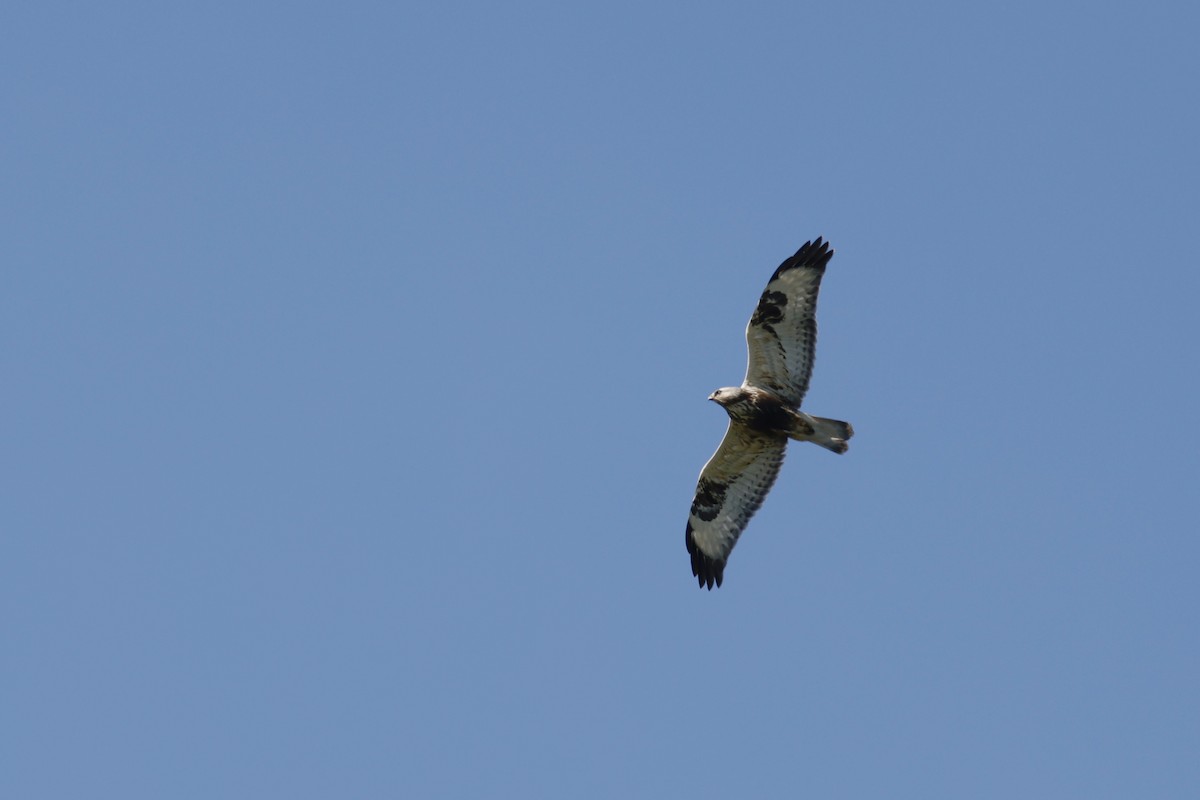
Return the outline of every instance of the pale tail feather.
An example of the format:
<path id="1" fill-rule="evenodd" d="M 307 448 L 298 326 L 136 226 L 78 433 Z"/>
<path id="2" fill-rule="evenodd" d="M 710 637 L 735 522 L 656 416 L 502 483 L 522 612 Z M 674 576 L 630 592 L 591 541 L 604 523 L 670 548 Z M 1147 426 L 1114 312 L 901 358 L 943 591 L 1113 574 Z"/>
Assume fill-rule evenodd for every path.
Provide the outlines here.
<path id="1" fill-rule="evenodd" d="M 814 433 L 809 440 L 820 446 L 839 454 L 845 453 L 848 448 L 847 442 L 854 434 L 853 427 L 847 422 L 819 417 L 811 416 L 814 426 Z"/>

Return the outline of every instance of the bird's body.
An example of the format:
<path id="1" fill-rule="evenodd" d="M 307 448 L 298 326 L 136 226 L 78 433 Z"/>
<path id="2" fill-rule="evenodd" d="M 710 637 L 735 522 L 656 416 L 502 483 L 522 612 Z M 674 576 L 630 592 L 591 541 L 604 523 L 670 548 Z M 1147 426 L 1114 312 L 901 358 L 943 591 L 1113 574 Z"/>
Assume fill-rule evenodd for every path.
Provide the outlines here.
<path id="1" fill-rule="evenodd" d="M 685 535 L 693 572 L 702 587 L 720 586 L 729 553 L 776 479 L 789 440 L 810 441 L 836 453 L 844 453 L 854 430 L 848 423 L 809 415 L 799 410 L 811 375 L 816 335 L 815 310 L 820 281 L 832 253 L 821 239 L 806 244 L 774 272 L 746 329 L 749 362 L 743 385 L 718 389 L 708 398 L 724 407 L 731 420 L 720 446 L 701 472 Z"/>
<path id="2" fill-rule="evenodd" d="M 844 453 L 848 447 L 846 441 L 853 433 L 847 423 L 808 415 L 791 406 L 772 391 L 751 386 L 721 388 L 708 398 L 723 406 L 733 421 L 763 435 L 779 435 L 786 439 L 809 441 L 838 453 Z"/>

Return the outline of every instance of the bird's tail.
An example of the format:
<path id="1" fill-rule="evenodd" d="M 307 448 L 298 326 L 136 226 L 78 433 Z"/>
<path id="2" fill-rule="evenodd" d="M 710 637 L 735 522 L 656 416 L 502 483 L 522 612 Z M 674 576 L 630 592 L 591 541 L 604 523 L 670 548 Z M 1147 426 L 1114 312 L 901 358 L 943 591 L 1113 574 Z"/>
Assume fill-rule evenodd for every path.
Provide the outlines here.
<path id="1" fill-rule="evenodd" d="M 847 443 L 854 433 L 852 425 L 846 422 L 814 416 L 810 416 L 814 427 L 814 432 L 809 440 L 820 446 L 839 454 L 845 453 L 849 447 Z"/>

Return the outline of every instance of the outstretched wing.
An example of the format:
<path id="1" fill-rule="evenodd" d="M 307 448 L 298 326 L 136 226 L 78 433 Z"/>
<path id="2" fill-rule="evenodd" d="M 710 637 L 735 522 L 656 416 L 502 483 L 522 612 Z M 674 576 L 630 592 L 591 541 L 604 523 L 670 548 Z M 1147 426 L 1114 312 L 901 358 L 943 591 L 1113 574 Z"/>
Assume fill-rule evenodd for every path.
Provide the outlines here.
<path id="1" fill-rule="evenodd" d="M 815 315 L 819 286 L 827 264 L 833 254 L 827 243 L 818 238 L 813 242 L 806 242 L 798 251 L 779 266 L 770 280 L 747 327 L 748 363 L 745 384 L 770 389 L 793 407 L 799 407 L 807 391 L 813 365 L 816 336 Z"/>
<path id="2" fill-rule="evenodd" d="M 686 545 L 691 557 L 692 569 L 701 586 L 711 588 L 722 583 L 725 564 L 738 538 L 763 501 L 778 475 L 784 457 L 787 440 L 783 435 L 759 433 L 744 425 L 731 421 L 723 440 L 700 474 L 686 529 Z"/>

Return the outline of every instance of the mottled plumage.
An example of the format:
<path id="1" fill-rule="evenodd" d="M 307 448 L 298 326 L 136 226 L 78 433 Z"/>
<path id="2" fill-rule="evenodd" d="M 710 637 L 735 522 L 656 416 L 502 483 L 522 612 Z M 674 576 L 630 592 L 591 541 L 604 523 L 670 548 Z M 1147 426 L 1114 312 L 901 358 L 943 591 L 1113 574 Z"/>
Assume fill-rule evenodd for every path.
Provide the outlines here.
<path id="1" fill-rule="evenodd" d="M 812 416 L 799 411 L 811 377 L 816 337 L 815 307 L 821 279 L 833 252 L 820 238 L 803 246 L 774 272 L 747 326 L 748 364 L 743 386 L 720 388 L 708 398 L 724 406 L 731 420 L 721 444 L 701 472 L 684 537 L 694 573 L 701 587 L 721 586 L 728 556 L 754 513 L 758 510 L 778 475 L 789 439 L 812 442 L 838 453 L 844 453 L 854 430 L 848 423 Z"/>

